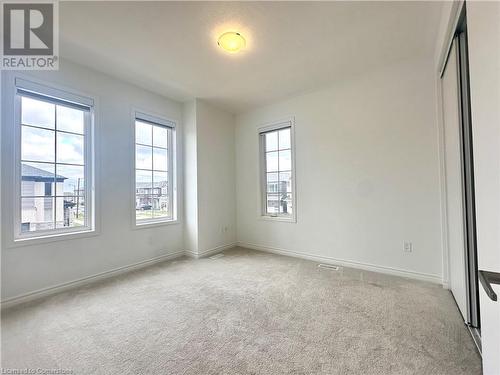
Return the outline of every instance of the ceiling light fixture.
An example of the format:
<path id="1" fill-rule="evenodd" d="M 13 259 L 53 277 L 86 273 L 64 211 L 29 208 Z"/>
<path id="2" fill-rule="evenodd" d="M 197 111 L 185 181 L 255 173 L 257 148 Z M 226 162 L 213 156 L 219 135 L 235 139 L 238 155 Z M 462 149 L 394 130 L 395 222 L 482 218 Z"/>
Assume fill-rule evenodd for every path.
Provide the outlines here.
<path id="1" fill-rule="evenodd" d="M 226 51 L 230 53 L 234 53 L 238 52 L 245 47 L 246 43 L 245 39 L 243 37 L 240 33 L 236 32 L 224 32 L 219 38 L 217 44 Z"/>

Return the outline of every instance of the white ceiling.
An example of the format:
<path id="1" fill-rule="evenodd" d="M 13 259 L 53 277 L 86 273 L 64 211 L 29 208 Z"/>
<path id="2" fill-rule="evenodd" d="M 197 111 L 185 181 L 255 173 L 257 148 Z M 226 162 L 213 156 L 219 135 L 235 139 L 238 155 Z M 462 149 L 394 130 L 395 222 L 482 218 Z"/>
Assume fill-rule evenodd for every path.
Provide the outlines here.
<path id="1" fill-rule="evenodd" d="M 233 113 L 237 113 L 303 92 L 327 86 L 346 76 L 381 67 L 403 59 L 425 56 L 432 58 L 441 9 L 441 2 L 197 2 L 60 2 L 60 32 L 62 57 L 127 80 L 154 92 L 182 101 L 196 97 L 202 98 Z M 226 54 L 217 47 L 216 41 L 219 34 L 229 30 L 239 31 L 247 38 L 247 47 L 244 52 L 234 55 Z"/>

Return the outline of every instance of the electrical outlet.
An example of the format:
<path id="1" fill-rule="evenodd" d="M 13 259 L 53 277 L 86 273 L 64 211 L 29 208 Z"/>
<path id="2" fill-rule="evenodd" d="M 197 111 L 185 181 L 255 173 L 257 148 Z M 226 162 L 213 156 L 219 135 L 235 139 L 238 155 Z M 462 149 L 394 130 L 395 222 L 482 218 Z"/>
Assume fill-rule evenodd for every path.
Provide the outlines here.
<path id="1" fill-rule="evenodd" d="M 411 253 L 413 249 L 413 247 L 412 242 L 408 241 L 404 241 L 404 246 L 403 248 L 404 252 Z"/>

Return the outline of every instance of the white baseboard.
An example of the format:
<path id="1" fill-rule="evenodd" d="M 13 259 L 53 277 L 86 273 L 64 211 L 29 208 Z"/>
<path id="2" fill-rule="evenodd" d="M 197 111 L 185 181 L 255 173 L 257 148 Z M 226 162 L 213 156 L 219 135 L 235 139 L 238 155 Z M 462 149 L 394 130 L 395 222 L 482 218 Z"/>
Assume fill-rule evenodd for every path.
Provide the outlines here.
<path id="1" fill-rule="evenodd" d="M 185 251 L 179 251 L 169 254 L 163 255 L 139 262 L 107 271 L 71 281 L 31 292 L 13 297 L 11 297 L 1 301 L 1 310 L 5 309 L 21 303 L 27 302 L 58 293 L 94 282 L 115 276 L 152 265 L 161 262 L 174 259 L 185 255 Z"/>
<path id="2" fill-rule="evenodd" d="M 153 258 L 86 277 L 13 297 L 1 301 L 1 308 L 2 310 L 18 304 L 34 300 L 101 280 L 138 269 L 146 267 L 153 264 L 177 258 L 186 255 L 197 259 L 215 254 L 234 247 L 239 246 L 255 250 L 300 258 L 315 261 L 334 264 L 376 272 L 404 277 L 441 284 L 448 289 L 448 284 L 444 282 L 441 277 L 434 275 L 364 263 L 344 260 L 324 256 L 314 255 L 272 247 L 241 242 L 236 242 L 201 251 L 198 253 L 187 250 L 164 255 Z"/>
<path id="3" fill-rule="evenodd" d="M 283 255 L 320 262 L 339 265 L 343 266 L 392 275 L 419 280 L 426 281 L 439 284 L 443 284 L 443 280 L 440 276 L 412 271 L 377 265 L 366 263 L 351 261 L 324 256 L 310 254 L 278 248 L 242 242 L 238 242 L 237 245 L 242 247 L 260 251 Z"/>
<path id="4" fill-rule="evenodd" d="M 190 250 L 186 250 L 185 252 L 187 256 L 197 259 L 209 256 L 232 248 L 238 245 L 237 244 L 236 242 L 228 244 L 219 246 L 199 252 L 195 252 Z"/>

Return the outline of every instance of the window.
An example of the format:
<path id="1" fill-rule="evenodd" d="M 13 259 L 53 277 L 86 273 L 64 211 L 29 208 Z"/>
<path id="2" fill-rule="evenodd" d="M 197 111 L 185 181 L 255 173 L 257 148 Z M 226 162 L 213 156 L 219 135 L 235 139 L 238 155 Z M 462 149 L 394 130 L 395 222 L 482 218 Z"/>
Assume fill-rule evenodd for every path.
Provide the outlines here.
<path id="1" fill-rule="evenodd" d="M 175 123 L 140 113 L 136 113 L 135 120 L 135 219 L 137 225 L 174 221 L 174 184 L 173 165 L 174 156 L 173 151 L 175 132 Z"/>
<path id="2" fill-rule="evenodd" d="M 295 220 L 295 202 L 293 150 L 293 120 L 273 124 L 259 130 L 261 153 L 262 187 L 262 215 L 266 217 L 273 217 L 290 220 Z"/>
<path id="3" fill-rule="evenodd" d="M 17 168 L 16 183 L 18 195 L 16 199 L 15 238 L 22 239 L 93 230 L 93 203 L 91 159 L 91 142 L 92 100 L 22 80 L 16 79 L 16 105 L 19 146 L 16 159 Z"/>
<path id="4" fill-rule="evenodd" d="M 52 196 L 52 187 L 53 183 L 51 182 L 45 182 L 45 194 L 43 195 L 48 196 Z"/>

